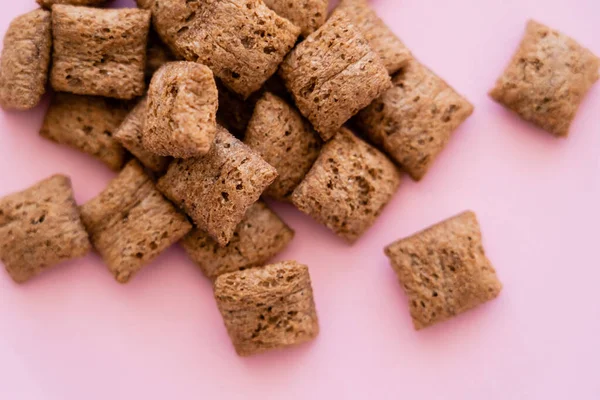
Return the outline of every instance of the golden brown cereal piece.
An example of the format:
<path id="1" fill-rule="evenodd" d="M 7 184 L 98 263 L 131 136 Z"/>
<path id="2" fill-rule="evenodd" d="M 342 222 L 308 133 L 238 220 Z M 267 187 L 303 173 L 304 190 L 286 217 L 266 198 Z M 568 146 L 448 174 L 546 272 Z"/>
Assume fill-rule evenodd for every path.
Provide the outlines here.
<path id="1" fill-rule="evenodd" d="M 409 62 L 412 57 L 410 52 L 403 43 L 383 21 L 379 17 L 366 0 L 342 0 L 336 10 L 336 12 L 343 11 L 348 17 L 361 31 L 375 52 L 379 55 L 387 69 L 389 74 L 392 75 Z"/>
<path id="2" fill-rule="evenodd" d="M 297 26 L 301 28 L 301 35 L 305 37 L 309 35 L 325 23 L 327 17 L 329 0 L 264 0 L 265 4 L 281 16 L 289 20 Z"/>
<path id="3" fill-rule="evenodd" d="M 408 238 L 400 240 L 386 247 L 385 251 L 409 299 L 410 311 L 415 329 L 421 329 L 446 320 L 497 297 L 502 288 L 494 269 L 484 252 L 479 225 L 474 212 L 466 212 L 431 227 Z"/>
<path id="4" fill-rule="evenodd" d="M 4 38 L 4 45 L 0 62 L 0 106 L 7 109 L 27 110 L 36 106 L 45 92 L 49 65 L 52 39 L 51 34 L 51 16 L 50 12 L 39 9 L 15 18 L 11 23 Z"/>
<path id="5" fill-rule="evenodd" d="M 117 129 L 128 113 L 128 108 L 121 102 L 114 100 L 88 96 L 79 96 L 66 93 L 56 93 L 50 105 L 40 132 L 41 136 L 57 143 L 67 145 L 92 156 L 101 161 L 117 172 L 122 168 L 125 157 L 125 152 L 121 145 L 112 136 L 113 132 Z"/>
<path id="6" fill-rule="evenodd" d="M 421 180 L 450 139 L 452 133 L 473 113 L 473 106 L 443 80 L 417 61 L 413 59 L 393 77 L 393 87 L 361 112 L 357 119 L 362 129 L 373 142 L 380 147 L 395 161 L 400 165 L 416 180 Z"/>
<path id="7" fill-rule="evenodd" d="M 319 326 L 308 268 L 294 261 L 289 261 L 262 267 L 224 274 L 217 278 L 214 287 L 217 304 L 225 323 L 227 330 L 238 355 L 247 356 L 270 350 L 284 348 L 312 340 L 319 334 Z"/>
<path id="8" fill-rule="evenodd" d="M 324 140 L 329 140 L 347 120 L 378 97 L 391 86 L 390 78 L 380 58 L 371 49 L 367 41 L 353 24 L 346 19 L 343 13 L 335 13 L 325 24 L 297 46 L 288 56 L 280 68 L 280 72 L 300 111 L 312 124 Z"/>
<path id="9" fill-rule="evenodd" d="M 510 63 L 489 94 L 496 101 L 515 112 L 522 118 L 559 137 L 568 137 L 569 128 L 586 93 L 599 77 L 600 59 L 568 36 L 534 21 L 529 21 L 521 43 Z"/>
<path id="10" fill-rule="evenodd" d="M 182 244 L 186 252 L 208 278 L 213 280 L 224 273 L 247 269 L 252 267 L 261 266 L 282 251 L 294 237 L 294 231 L 287 226 L 264 202 L 258 201 L 249 208 L 243 220 L 237 227 L 232 239 L 225 247 L 221 247 L 210 236 L 199 229 L 195 229 L 183 239 Z"/>
<path id="11" fill-rule="evenodd" d="M 158 189 L 189 215 L 198 227 L 206 232 L 223 247 L 231 240 L 237 226 L 242 220 L 249 207 L 257 201 L 263 192 L 277 177 L 276 170 L 262 159 L 259 155 L 235 138 L 223 128 L 218 126 L 214 145 L 207 155 L 197 158 L 172 161 L 165 175 L 158 180 Z"/>
<path id="12" fill-rule="evenodd" d="M 145 167 L 154 172 L 159 173 L 163 172 L 166 168 L 169 162 L 169 158 L 158 156 L 148 151 L 143 147 L 142 140 L 142 134 L 144 123 L 146 116 L 146 109 L 147 101 L 144 97 L 127 116 L 115 132 L 114 139 L 135 156 Z"/>
<path id="13" fill-rule="evenodd" d="M 291 199 L 294 205 L 300 210 L 328 228 L 347 241 L 352 243 L 359 239 L 375 221 L 394 194 L 399 186 L 401 178 L 400 173 L 393 163 L 377 150 L 355 136 L 343 127 L 332 140 L 326 143 L 313 167 L 293 193 Z"/>
<path id="14" fill-rule="evenodd" d="M 108 2 L 108 0 L 36 0 L 38 4 L 42 7 L 49 9 L 56 4 L 70 5 L 79 6 L 100 6 Z"/>
<path id="15" fill-rule="evenodd" d="M 87 95 L 93 95 L 125 99 L 143 95 L 145 88 L 144 74 L 146 63 L 146 50 L 150 19 L 150 11 L 135 9 L 103 9 L 55 4 L 52 8 L 52 24 L 54 44 L 53 63 L 50 80 L 54 90 Z"/>
<path id="16" fill-rule="evenodd" d="M 265 191 L 265 195 L 287 202 L 292 193 L 308 172 L 317 158 L 322 145 L 322 141 L 309 123 L 291 106 L 282 99 L 270 93 L 265 93 L 255 107 L 253 116 L 248 125 L 244 142 L 251 148 L 259 153 L 262 158 L 276 169 L 279 176 L 271 186 Z"/>
<path id="17" fill-rule="evenodd" d="M 165 64 L 176 59 L 175 58 L 167 46 L 162 41 L 155 32 L 151 30 L 149 34 L 148 43 L 146 54 L 147 58 L 145 71 L 146 79 L 150 80 L 156 71 Z"/>
<path id="18" fill-rule="evenodd" d="M 215 76 L 220 78 L 227 87 L 245 98 L 262 87 L 266 80 L 274 74 L 285 56 L 293 47 L 301 30 L 284 18 L 280 17 L 260 0 L 201 0 L 192 2 L 185 0 L 162 0 L 152 5 L 155 27 L 163 40 L 169 45 L 176 55 L 187 60 L 204 64 L 211 68 Z"/>
<path id="19" fill-rule="evenodd" d="M 218 93 L 212 72 L 208 67 L 197 63 L 181 61 L 168 63 L 159 69 L 153 76 L 148 93 L 148 101 L 146 118 L 141 142 L 148 151 L 161 156 L 172 156 L 178 158 L 187 158 L 200 156 L 205 154 L 211 149 L 216 131 L 216 114 L 218 106 Z"/>
<path id="20" fill-rule="evenodd" d="M 91 248 L 88 236 L 80 219 L 79 211 L 74 199 L 70 179 L 62 175 L 54 175 L 21 192 L 12 194 L 0 199 L 0 258 L 9 274 L 16 283 L 23 283 L 41 272 L 61 262 L 85 256 Z"/>
<path id="21" fill-rule="evenodd" d="M 161 253 L 188 233 L 193 228 L 184 215 L 180 213 L 158 192 L 150 178 L 136 161 L 131 161 L 109 185 L 104 191 L 81 207 L 82 220 L 89 233 L 93 244 L 104 260 L 117 281 L 126 284 L 141 268 L 149 263 Z"/>

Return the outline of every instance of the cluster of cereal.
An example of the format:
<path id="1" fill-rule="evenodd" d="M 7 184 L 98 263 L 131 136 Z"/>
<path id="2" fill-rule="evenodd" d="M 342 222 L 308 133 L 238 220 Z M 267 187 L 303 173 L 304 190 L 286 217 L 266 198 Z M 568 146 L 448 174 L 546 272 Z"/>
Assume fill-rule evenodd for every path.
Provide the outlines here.
<path id="1" fill-rule="evenodd" d="M 443 80 L 421 64 L 363 0 L 343 0 L 328 19 L 328 0 L 138 0 L 138 9 L 98 9 L 106 0 L 38 0 L 42 8 L 14 19 L 6 35 L 0 66 L 0 106 L 24 111 L 37 105 L 45 91 L 48 78 L 55 93 L 40 133 L 43 137 L 75 148 L 98 159 L 120 174 L 96 197 L 80 207 L 75 203 L 69 177 L 55 175 L 24 191 L 0 199 L 0 257 L 14 280 L 21 283 L 59 262 L 83 256 L 93 247 L 102 257 L 117 281 L 124 283 L 171 245 L 180 241 L 190 257 L 214 283 L 215 297 L 237 352 L 244 356 L 313 339 L 320 331 L 307 267 L 292 261 L 263 266 L 290 243 L 295 233 L 261 200 L 261 196 L 289 202 L 352 244 L 374 223 L 401 183 L 400 167 L 416 180 L 423 178 L 458 126 L 470 116 L 474 107 Z M 410 300 L 411 315 L 417 329 L 440 322 L 496 297 L 502 288 L 483 249 L 478 221 L 469 211 L 385 248 Z M 598 58 L 562 34 L 531 21 L 522 45 L 490 96 L 555 135 L 565 136 L 583 95 L 598 78 Z M 375 147 L 343 126 L 351 120 Z"/>

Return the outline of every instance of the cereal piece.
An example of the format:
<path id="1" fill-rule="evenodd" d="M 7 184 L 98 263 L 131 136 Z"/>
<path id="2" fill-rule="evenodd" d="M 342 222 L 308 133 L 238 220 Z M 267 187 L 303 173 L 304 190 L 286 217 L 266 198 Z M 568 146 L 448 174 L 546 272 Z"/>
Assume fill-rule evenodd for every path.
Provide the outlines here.
<path id="1" fill-rule="evenodd" d="M 375 11 L 371 8 L 366 0 L 342 0 L 336 11 L 340 11 L 344 12 L 354 25 L 360 29 L 374 51 L 379 55 L 387 69 L 389 74 L 392 75 L 409 62 L 412 57 L 410 52 L 403 43 L 383 21 L 379 17 Z"/>
<path id="2" fill-rule="evenodd" d="M 519 47 L 508 66 L 489 94 L 496 101 L 515 112 L 522 118 L 559 137 L 568 136 L 570 126 L 585 95 L 590 88 L 599 78 L 600 59 L 591 52 L 567 36 L 534 21 L 529 21 L 525 34 Z"/>
<path id="3" fill-rule="evenodd" d="M 217 304 L 222 315 L 228 332 L 238 355 L 247 356 L 270 350 L 288 347 L 312 340 L 319 334 L 319 327 L 308 268 L 294 261 L 289 261 L 263 267 L 224 274 L 217 278 L 214 287 Z"/>
<path id="4" fill-rule="evenodd" d="M 169 162 L 168 158 L 162 157 L 154 154 L 148 151 L 143 147 L 142 140 L 142 132 L 146 114 L 146 107 L 147 101 L 144 97 L 128 115 L 113 135 L 116 141 L 117 141 L 137 158 L 145 167 L 154 172 L 159 173 L 163 172 L 166 168 Z"/>
<path id="5" fill-rule="evenodd" d="M 292 193 L 308 172 L 319 155 L 322 143 L 317 133 L 313 130 L 311 125 L 295 109 L 280 98 L 270 93 L 266 93 L 258 102 L 255 108 L 253 116 L 249 123 L 244 142 L 251 148 L 256 151 L 271 165 L 276 168 L 279 176 L 271 186 L 265 191 L 265 195 L 287 202 Z"/>
<path id="6" fill-rule="evenodd" d="M 67 93 L 57 93 L 52 100 L 40 132 L 41 136 L 57 143 L 67 145 L 86 153 L 98 159 L 117 172 L 123 167 L 125 152 L 121 145 L 112 137 L 112 133 L 117 129 L 128 113 L 127 107 L 118 101 L 97 97 L 72 95 Z"/>
<path id="7" fill-rule="evenodd" d="M 16 283 L 23 283 L 41 272 L 61 262 L 85 256 L 91 248 L 88 236 L 80 219 L 79 211 L 74 199 L 70 179 L 62 175 L 54 175 L 21 192 L 8 195 L 0 200 L 0 258 L 9 274 Z"/>
<path id="8" fill-rule="evenodd" d="M 330 139 L 345 122 L 390 87 L 390 78 L 381 60 L 371 49 L 369 45 L 357 28 L 348 21 L 342 13 L 335 13 L 325 24 L 297 46 L 290 54 L 280 68 L 280 72 L 300 111 L 313 125 L 325 141 Z"/>
<path id="9" fill-rule="evenodd" d="M 138 8 L 149 10 L 151 10 L 153 6 L 155 0 L 136 0 L 136 5 L 137 3 Z"/>
<path id="10" fill-rule="evenodd" d="M 7 109 L 27 110 L 36 106 L 45 92 L 50 59 L 52 37 L 51 36 L 51 16 L 50 12 L 38 9 L 15 18 L 11 23 L 4 38 L 4 45 L 0 62 L 0 106 Z"/>
<path id="11" fill-rule="evenodd" d="M 361 128 L 373 142 L 384 150 L 416 180 L 422 179 L 437 157 L 449 141 L 452 133 L 473 113 L 473 106 L 444 81 L 423 65 L 413 59 L 392 79 L 394 86 L 360 113 L 357 119 Z"/>
<path id="12" fill-rule="evenodd" d="M 276 170 L 268 164 L 256 153 L 234 137 L 222 127 L 218 126 L 215 143 L 207 155 L 193 159 L 177 160 L 171 163 L 166 174 L 158 181 L 158 187 L 164 194 L 189 215 L 198 227 L 206 232 L 223 247 L 231 240 L 237 226 L 242 220 L 249 207 L 258 200 L 263 191 L 277 178 Z"/>
<path id="13" fill-rule="evenodd" d="M 53 5 L 61 4 L 65 5 L 82 6 L 100 6 L 108 2 L 108 0 L 36 0 L 39 5 L 44 8 L 51 9 Z"/>
<path id="14" fill-rule="evenodd" d="M 54 44 L 53 63 L 50 80 L 54 90 L 87 95 L 93 95 L 126 99 L 143 95 L 145 88 L 144 74 L 146 62 L 146 50 L 150 19 L 150 11 L 135 9 L 102 9 L 55 4 L 52 9 L 52 24 Z"/>
<path id="15" fill-rule="evenodd" d="M 147 58 L 145 71 L 146 79 L 150 80 L 156 71 L 165 64 L 175 59 L 171 52 L 154 31 L 150 31 L 146 54 Z"/>
<path id="16" fill-rule="evenodd" d="M 274 74 L 285 56 L 293 47 L 301 30 L 284 18 L 280 17 L 260 0 L 203 0 L 191 2 L 184 0 L 163 0 L 153 4 L 154 25 L 164 41 L 171 46 L 176 55 L 188 60 L 205 64 L 213 70 L 214 75 L 220 78 L 227 87 L 246 98 L 252 93 L 260 89 L 267 79 Z"/>
<path id="17" fill-rule="evenodd" d="M 153 76 L 148 93 L 148 101 L 146 118 L 142 138 L 142 143 L 146 149 L 160 156 L 172 156 L 178 158 L 186 158 L 195 157 L 206 154 L 213 144 L 216 131 L 216 114 L 218 106 L 218 94 L 212 71 L 207 67 L 201 64 L 181 61 L 168 63 L 159 69 Z"/>
<path id="18" fill-rule="evenodd" d="M 224 273 L 236 271 L 263 265 L 285 248 L 294 237 L 294 233 L 263 201 L 258 201 L 249 208 L 243 220 L 237 227 L 232 239 L 227 246 L 221 247 L 210 236 L 199 229 L 195 229 L 183 239 L 182 244 L 187 253 L 209 279 L 213 280 Z"/>
<path id="19" fill-rule="evenodd" d="M 305 37 L 309 35 L 325 23 L 327 17 L 329 0 L 264 0 L 264 3 L 270 8 L 283 17 L 288 19 L 297 26 L 301 28 L 301 35 Z"/>
<path id="20" fill-rule="evenodd" d="M 355 242 L 376 220 L 399 186 L 401 178 L 400 173 L 393 163 L 377 150 L 353 135 L 349 130 L 342 128 L 330 142 L 326 143 L 313 167 L 293 193 L 291 199 L 294 205 L 303 212 L 323 224 L 350 243 Z"/>
<path id="21" fill-rule="evenodd" d="M 410 311 L 414 326 L 418 330 L 448 319 L 497 297 L 502 288 L 495 271 L 484 252 L 479 225 L 474 212 L 466 212 L 431 227 L 408 238 L 400 240 L 386 247 L 385 251 L 409 299 Z"/>
<path id="22" fill-rule="evenodd" d="M 117 281 L 126 284 L 141 268 L 149 263 L 161 253 L 188 233 L 192 228 L 186 217 L 177 211 L 158 191 L 137 161 L 131 161 L 109 185 L 104 191 L 81 207 L 81 215 L 95 248 L 99 252 Z"/>

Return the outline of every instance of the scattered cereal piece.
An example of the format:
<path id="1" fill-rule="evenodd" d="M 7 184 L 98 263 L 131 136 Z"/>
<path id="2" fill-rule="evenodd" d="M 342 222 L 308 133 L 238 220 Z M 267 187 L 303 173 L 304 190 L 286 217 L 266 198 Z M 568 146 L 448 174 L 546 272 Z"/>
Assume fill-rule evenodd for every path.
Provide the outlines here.
<path id="1" fill-rule="evenodd" d="M 329 0 L 264 0 L 264 3 L 270 8 L 283 17 L 288 19 L 297 26 L 301 28 L 301 35 L 305 37 L 309 35 L 325 23 L 327 17 Z"/>
<path id="2" fill-rule="evenodd" d="M 54 5 L 59 4 L 67 5 L 82 6 L 99 6 L 104 4 L 108 2 L 108 0 L 36 0 L 38 4 L 42 7 L 49 9 Z"/>
<path id="3" fill-rule="evenodd" d="M 289 261 L 263 267 L 224 274 L 217 278 L 215 285 L 215 297 L 230 337 L 239 356 L 248 356 L 269 350 L 283 348 L 309 341 L 315 338 L 319 332 L 319 327 L 308 268 L 294 261 Z"/>
<path id="4" fill-rule="evenodd" d="M 212 71 L 207 67 L 201 64 L 190 62 L 182 61 L 167 63 L 154 74 L 149 89 L 147 111 L 142 140 L 144 147 L 155 154 L 162 156 L 172 156 L 178 158 L 187 158 L 200 156 L 206 154 L 213 144 L 216 131 L 216 114 L 218 106 L 218 93 Z"/>
<path id="5" fill-rule="evenodd" d="M 175 60 L 175 59 L 168 47 L 165 45 L 155 32 L 151 30 L 148 39 L 148 45 L 146 54 L 147 58 L 145 71 L 146 79 L 150 80 L 156 71 L 165 64 Z"/>
<path id="6" fill-rule="evenodd" d="M 600 59 L 568 36 L 534 21 L 529 21 L 520 46 L 503 74 L 498 80 L 495 87 L 489 93 L 493 99 L 515 112 L 522 118 L 559 137 L 568 136 L 570 126 L 586 93 L 599 77 Z"/>
<path id="7" fill-rule="evenodd" d="M 137 161 L 131 161 L 102 193 L 82 206 L 81 211 L 82 219 L 90 235 L 93 245 L 101 255 L 118 282 L 127 283 L 139 270 L 188 233 L 192 228 L 186 217 L 177 211 L 156 189 L 153 183 Z"/>
<path id="8" fill-rule="evenodd" d="M 291 199 L 296 207 L 330 229 L 349 242 L 355 242 L 375 221 L 398 188 L 401 180 L 400 172 L 387 157 L 355 136 L 343 127 L 332 140 L 325 144 L 317 160 L 310 171 L 293 193 Z"/>
<path id="9" fill-rule="evenodd" d="M 447 144 L 452 134 L 473 112 L 473 106 L 444 81 L 423 65 L 413 59 L 394 76 L 392 81 L 394 86 L 360 113 L 358 119 L 359 125 L 371 140 L 386 152 L 416 180 L 422 179 L 439 154 Z"/>
<path id="10" fill-rule="evenodd" d="M 421 329 L 446 320 L 497 297 L 502 288 L 495 271 L 484 252 L 479 225 L 474 212 L 466 212 L 431 227 L 408 238 L 400 240 L 387 247 L 385 251 L 409 299 L 410 311 L 415 329 Z"/>
<path id="11" fill-rule="evenodd" d="M 0 62 L 0 106 L 7 109 L 27 110 L 36 106 L 45 92 L 50 59 L 50 55 L 52 43 L 51 30 L 51 12 L 38 9 L 15 18 L 11 23 L 4 38 L 4 45 Z"/>
<path id="12" fill-rule="evenodd" d="M 145 87 L 144 74 L 146 62 L 146 50 L 150 19 L 150 11 L 135 9 L 102 9 L 64 5 L 55 5 L 52 9 L 52 24 L 54 44 L 53 63 L 50 81 L 55 90 L 87 95 L 92 95 L 128 99 L 144 94 Z"/>
<path id="13" fill-rule="evenodd" d="M 80 219 L 79 211 L 74 199 L 70 179 L 62 175 L 54 175 L 21 192 L 12 194 L 0 199 L 0 258 L 9 274 L 16 283 L 23 283 L 41 272 L 61 262 L 85 256 L 91 248 L 88 236 Z"/>
<path id="14" fill-rule="evenodd" d="M 231 240 L 237 226 L 242 220 L 248 208 L 257 201 L 263 192 L 277 178 L 277 172 L 256 153 L 234 137 L 222 127 L 218 126 L 214 145 L 207 155 L 193 159 L 176 160 L 171 163 L 166 173 L 158 182 L 158 188 L 179 207 L 189 215 L 198 227 L 206 232 L 223 247 Z"/>
<path id="15" fill-rule="evenodd" d="M 272 197 L 279 200 L 288 201 L 292 193 L 308 172 L 319 155 L 322 144 L 321 140 L 310 124 L 295 109 L 280 98 L 270 93 L 265 93 L 255 107 L 253 116 L 248 125 L 244 142 L 251 148 L 259 153 L 261 157 L 276 169 L 279 176 L 271 186 L 265 191 L 265 195 Z"/>
<path id="16" fill-rule="evenodd" d="M 250 206 L 243 220 L 237 227 L 232 239 L 225 247 L 221 247 L 210 236 L 199 229 L 195 229 L 183 239 L 182 244 L 185 250 L 193 261 L 198 265 L 206 276 L 212 280 L 223 274 L 258 266 L 262 266 L 285 248 L 294 237 L 294 231 L 287 226 L 264 202 L 259 201 Z"/>
<path id="17" fill-rule="evenodd" d="M 325 141 L 330 139 L 347 120 L 378 97 L 391 86 L 390 78 L 380 58 L 371 49 L 367 41 L 355 26 L 347 20 L 343 13 L 335 13 L 325 24 L 297 46 L 288 56 L 280 69 L 280 73 L 301 112 L 313 125 Z"/>

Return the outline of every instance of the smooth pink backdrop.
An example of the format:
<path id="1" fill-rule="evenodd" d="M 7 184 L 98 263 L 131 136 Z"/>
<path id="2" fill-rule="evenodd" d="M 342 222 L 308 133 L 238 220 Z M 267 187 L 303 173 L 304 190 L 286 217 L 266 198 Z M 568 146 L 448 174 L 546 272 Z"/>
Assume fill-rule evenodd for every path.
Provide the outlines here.
<path id="1" fill-rule="evenodd" d="M 379 0 L 372 4 L 418 57 L 475 104 L 475 113 L 459 130 L 423 182 L 416 184 L 407 179 L 374 227 L 352 248 L 288 205 L 275 206 L 298 235 L 281 259 L 296 259 L 310 266 L 322 332 L 315 342 L 294 349 L 243 359 L 235 355 L 212 297 L 211 285 L 177 247 L 169 250 L 126 286 L 116 284 L 97 254 L 56 268 L 23 286 L 17 286 L 0 270 L 0 398 L 65 400 L 120 399 L 362 399 L 600 399 L 600 309 L 598 297 L 600 202 L 600 84 L 593 88 L 579 112 L 569 139 L 560 141 L 523 122 L 491 101 L 486 94 L 516 48 L 528 18 L 532 17 L 567 33 L 600 55 L 600 3 L 596 0 L 401 0 Z M 405 297 L 382 251 L 382 246 L 466 209 L 475 209 L 480 219 L 487 251 L 505 286 L 499 299 L 454 320 L 420 332 L 412 329 Z M 97 194 L 115 174 L 89 157 L 41 139 L 38 135 L 46 103 L 29 113 L 0 112 L 0 195 L 19 190 L 55 172 L 70 174 L 79 203 Z M 34 8 L 34 1 L 2 0 L 0 20 L 2 35 L 13 17 Z"/>

